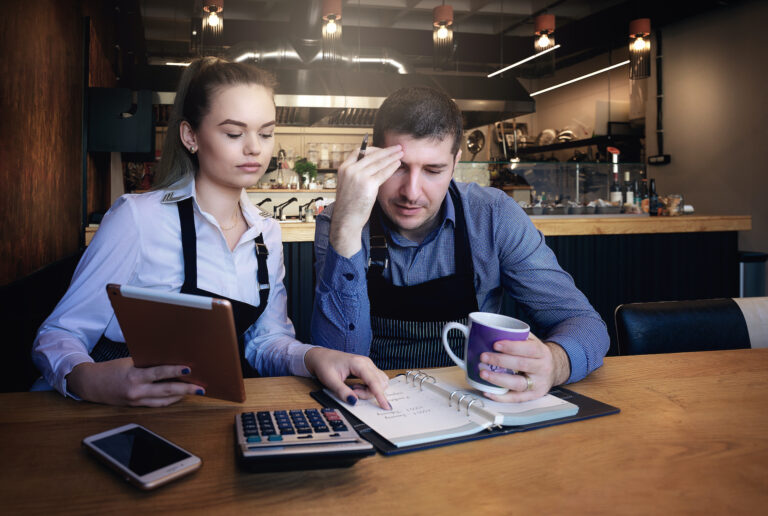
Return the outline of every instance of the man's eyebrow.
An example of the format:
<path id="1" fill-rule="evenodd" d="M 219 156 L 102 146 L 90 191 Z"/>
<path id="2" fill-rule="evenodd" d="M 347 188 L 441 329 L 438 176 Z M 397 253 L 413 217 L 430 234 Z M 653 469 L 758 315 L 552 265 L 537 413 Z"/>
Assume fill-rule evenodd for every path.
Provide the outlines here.
<path id="1" fill-rule="evenodd" d="M 428 163 L 423 165 L 424 168 L 444 168 L 448 166 L 448 164 L 446 163 Z M 404 160 L 400 160 L 402 165 L 408 166 L 410 164 Z"/>

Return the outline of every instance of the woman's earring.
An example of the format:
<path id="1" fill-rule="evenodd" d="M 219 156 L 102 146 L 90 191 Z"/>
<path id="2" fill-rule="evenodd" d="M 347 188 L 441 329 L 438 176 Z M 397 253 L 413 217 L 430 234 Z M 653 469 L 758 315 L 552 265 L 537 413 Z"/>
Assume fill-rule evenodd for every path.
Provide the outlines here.
<path id="1" fill-rule="evenodd" d="M 189 150 L 191 154 L 195 154 L 197 150 L 197 147 L 194 145 L 192 145 L 189 149 Z"/>

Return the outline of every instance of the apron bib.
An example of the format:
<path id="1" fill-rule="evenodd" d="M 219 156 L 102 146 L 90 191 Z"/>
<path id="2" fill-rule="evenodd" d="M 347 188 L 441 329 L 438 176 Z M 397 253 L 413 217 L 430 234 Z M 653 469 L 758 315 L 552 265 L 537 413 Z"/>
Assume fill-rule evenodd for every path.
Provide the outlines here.
<path id="1" fill-rule="evenodd" d="M 375 210 L 370 223 L 370 256 L 367 277 L 371 318 L 372 340 L 369 358 L 381 369 L 398 369 L 440 367 L 455 365 L 443 348 L 441 338 L 443 326 L 453 320 L 467 325 L 469 313 L 478 310 L 474 281 L 474 271 L 463 209 L 456 185 L 452 180 L 449 192 L 455 207 L 456 217 L 454 245 L 455 274 L 411 286 L 394 286 L 381 275 L 389 263 L 386 238 L 382 225 L 379 210 Z M 448 338 L 451 349 L 459 356 L 463 356 L 464 336 L 460 335 Z"/>
<path id="2" fill-rule="evenodd" d="M 223 296 L 197 288 L 197 269 L 196 236 L 192 199 L 191 197 L 177 203 L 180 219 L 184 266 L 184 282 L 180 291 L 182 293 L 211 297 L 227 300 L 231 303 L 240 353 L 243 377 L 254 377 L 259 376 L 255 369 L 249 364 L 245 357 L 245 333 L 258 319 L 265 310 L 270 290 L 267 263 L 268 252 L 261 233 L 254 240 L 258 266 L 257 275 L 259 287 L 259 306 L 254 306 L 244 302 L 227 298 Z M 103 335 L 90 354 L 96 363 L 130 356 L 125 342 L 112 341 Z"/>

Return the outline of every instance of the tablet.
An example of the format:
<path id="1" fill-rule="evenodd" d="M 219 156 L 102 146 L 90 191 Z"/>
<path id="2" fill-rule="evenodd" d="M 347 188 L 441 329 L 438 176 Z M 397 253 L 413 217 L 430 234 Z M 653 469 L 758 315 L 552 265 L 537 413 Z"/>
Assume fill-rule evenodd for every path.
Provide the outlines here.
<path id="1" fill-rule="evenodd" d="M 161 365 L 187 365 L 192 373 L 178 380 L 203 386 L 206 396 L 243 403 L 245 396 L 239 350 L 231 304 L 228 300 L 137 287 L 108 284 L 107 291 L 131 356 L 136 367 L 149 367 Z"/>

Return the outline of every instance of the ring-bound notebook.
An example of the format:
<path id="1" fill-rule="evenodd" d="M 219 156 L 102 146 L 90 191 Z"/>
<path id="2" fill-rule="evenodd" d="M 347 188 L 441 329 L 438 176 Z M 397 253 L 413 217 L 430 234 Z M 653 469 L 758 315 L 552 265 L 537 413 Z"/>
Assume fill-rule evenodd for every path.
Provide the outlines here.
<path id="1" fill-rule="evenodd" d="M 343 409 L 348 419 L 361 436 L 373 444 L 381 453 L 388 455 L 529 430 L 617 413 L 619 409 L 563 388 L 556 388 L 540 399 L 521 403 L 500 403 L 491 401 L 467 385 L 463 371 L 456 367 L 409 372 L 391 379 L 386 395 L 392 407 L 391 411 L 381 409 L 374 400 L 361 400 L 354 406 L 343 403 L 327 390 L 313 392 L 312 396 L 325 406 Z"/>

